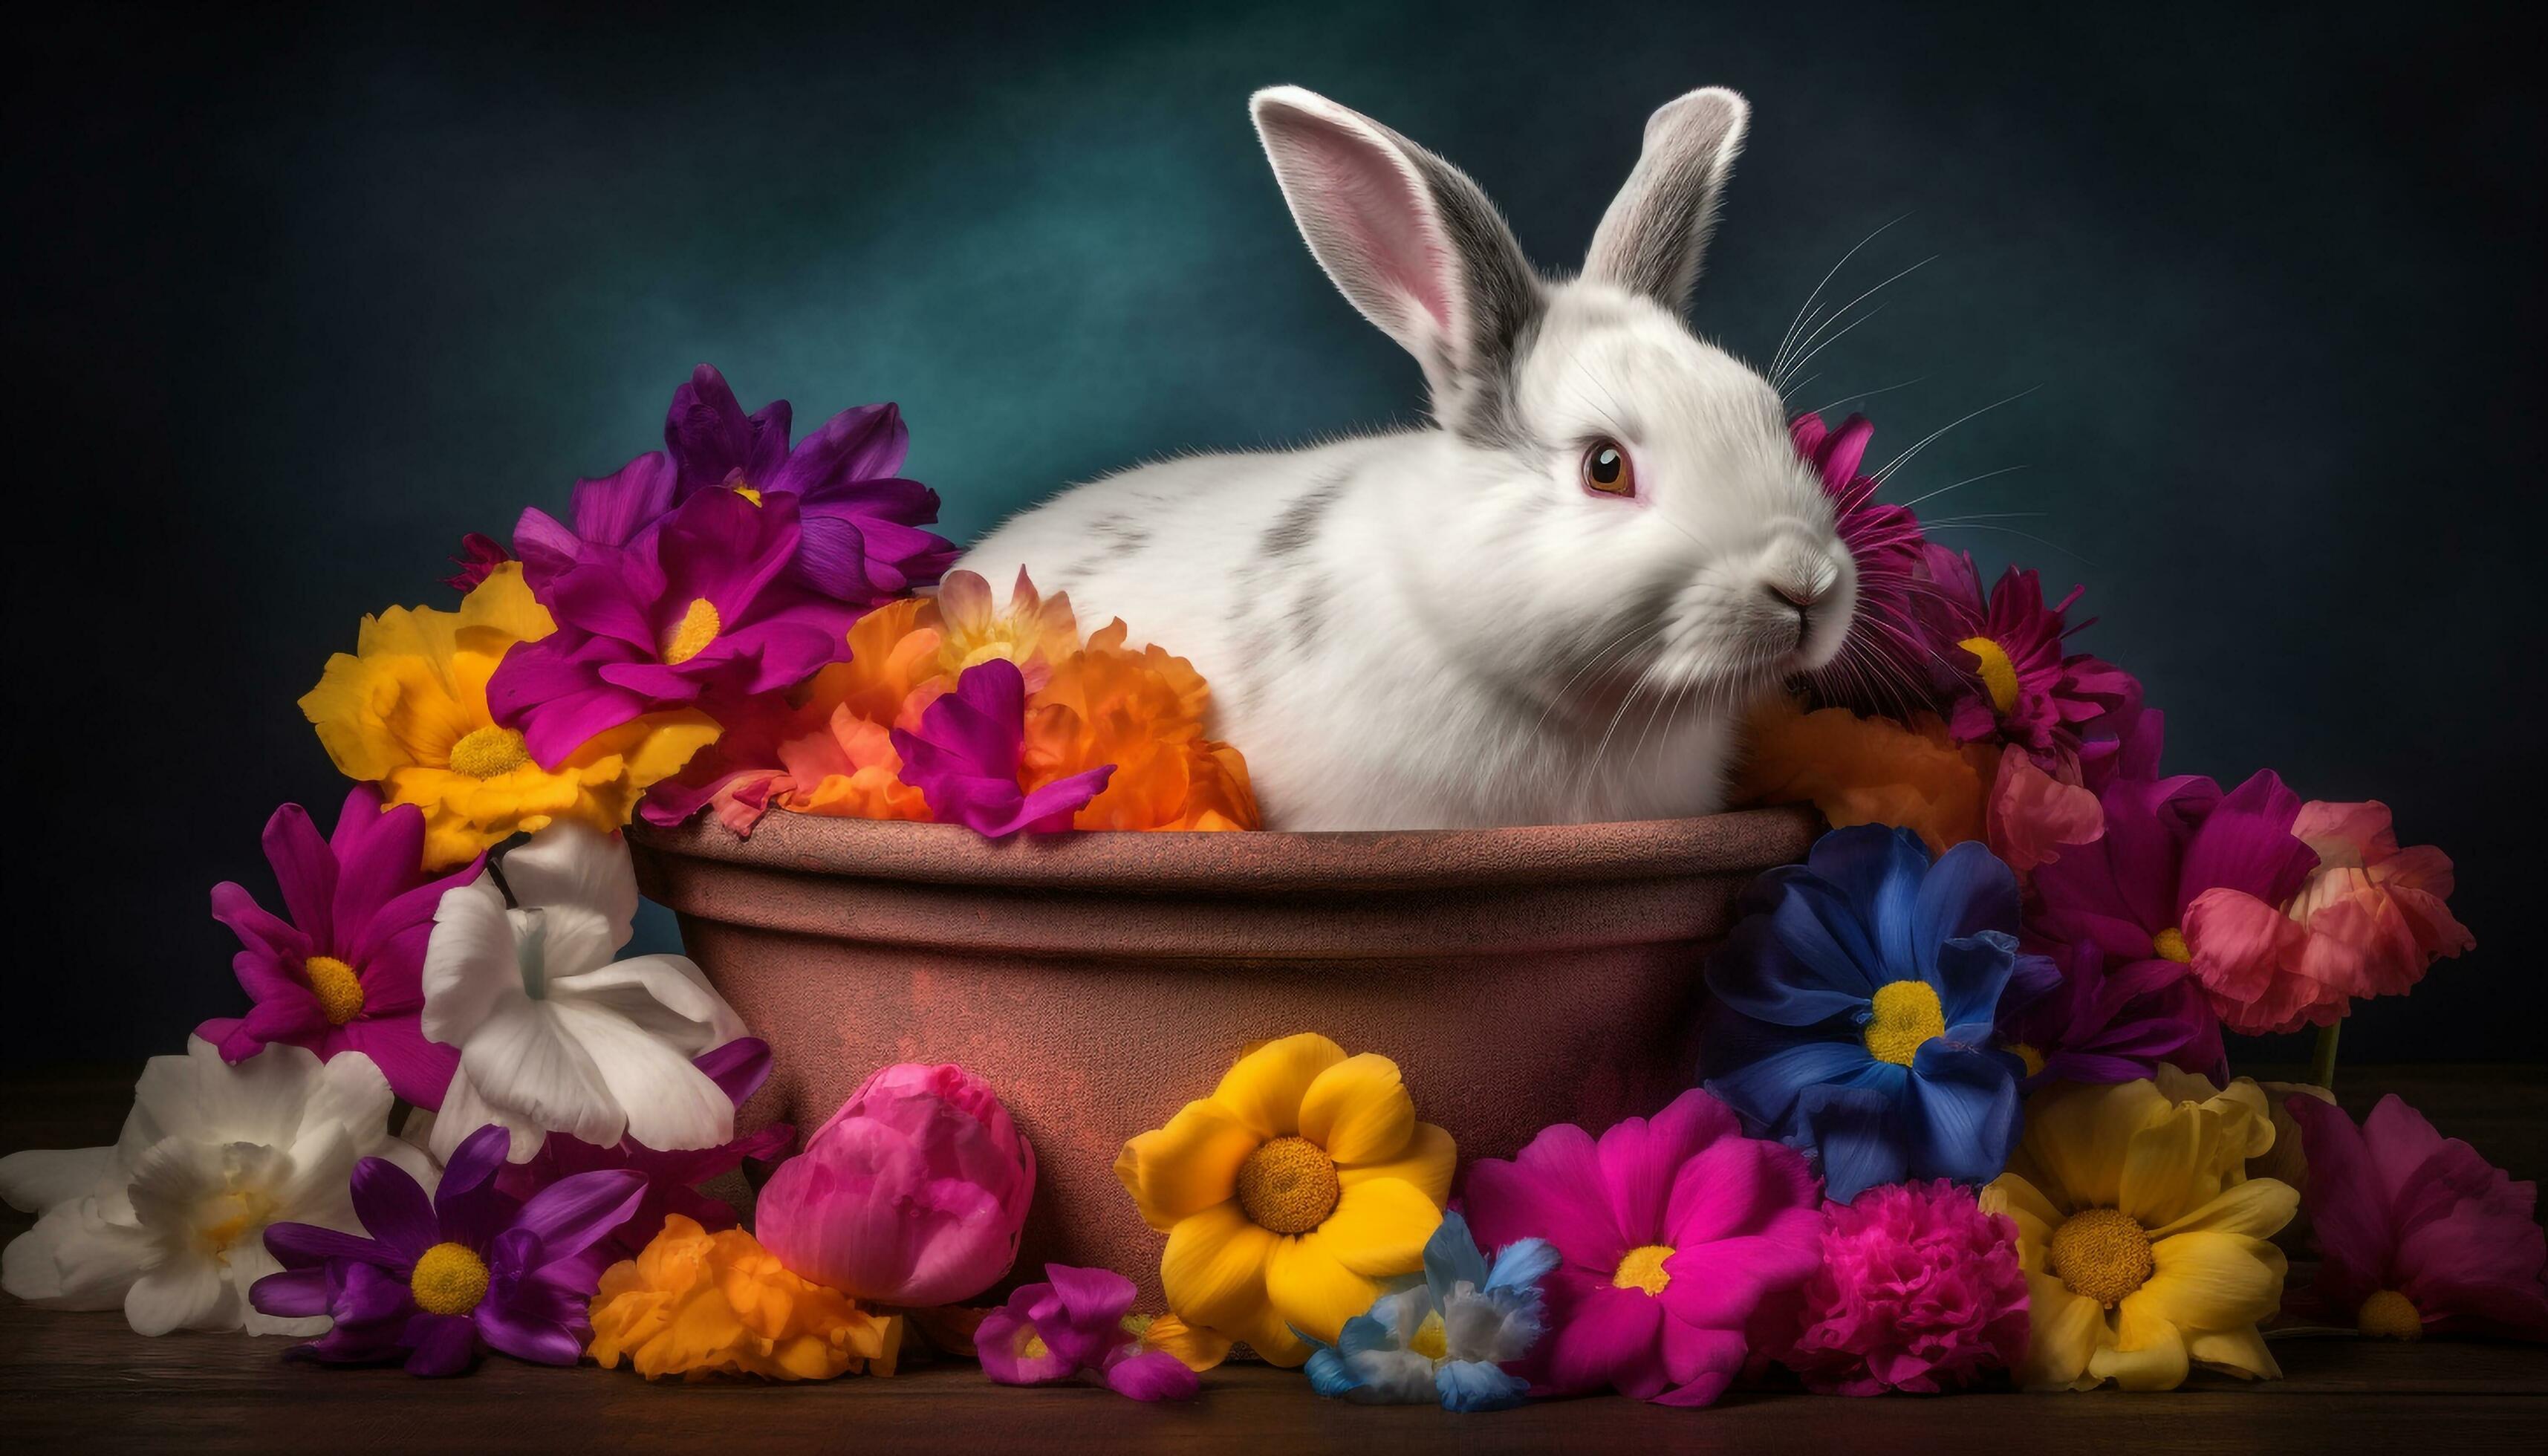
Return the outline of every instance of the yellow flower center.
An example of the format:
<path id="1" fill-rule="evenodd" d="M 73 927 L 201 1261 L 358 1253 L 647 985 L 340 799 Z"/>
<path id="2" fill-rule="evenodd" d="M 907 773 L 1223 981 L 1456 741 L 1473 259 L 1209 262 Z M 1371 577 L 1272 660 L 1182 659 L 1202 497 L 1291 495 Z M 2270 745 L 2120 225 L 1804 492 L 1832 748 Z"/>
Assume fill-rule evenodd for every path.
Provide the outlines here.
<path id="1" fill-rule="evenodd" d="M 2368 1297 L 2357 1312 L 2357 1329 L 2366 1336 L 2406 1340 L 2418 1340 L 2424 1331 L 2420 1313 L 2407 1297 L 2397 1291 L 2381 1290 Z"/>
<path id="2" fill-rule="evenodd" d="M 692 659 L 713 642 L 724 626 L 715 605 L 705 598 L 694 598 L 688 604 L 682 619 L 661 644 L 661 658 L 665 665 L 676 666 Z"/>
<path id="3" fill-rule="evenodd" d="M 341 1027 L 362 1013 L 365 1006 L 364 990 L 353 968 L 343 960 L 325 955 L 307 957 L 303 964 L 305 975 L 328 1022 Z"/>
<path id="4" fill-rule="evenodd" d="M 1333 1210 L 1341 1193 L 1334 1163 L 1318 1144 L 1296 1135 L 1272 1138 L 1248 1155 L 1238 1171 L 1238 1197 L 1243 1213 L 1257 1225 L 1279 1234 L 1302 1234 L 1320 1227 Z"/>
<path id="5" fill-rule="evenodd" d="M 468 1315 L 485 1299 L 489 1284 L 489 1269 L 479 1254 L 462 1244 L 445 1241 L 431 1246 L 416 1262 L 410 1283 L 416 1306 L 429 1313 L 446 1316 Z"/>
<path id="6" fill-rule="evenodd" d="M 1040 1334 L 1031 1329 L 1024 1332 L 1024 1336 L 1019 1349 L 1020 1358 L 1035 1360 L 1046 1358 L 1050 1353 L 1049 1347 Z"/>
<path id="7" fill-rule="evenodd" d="M 231 1189 L 219 1196 L 199 1213 L 199 1219 L 210 1217 L 211 1223 L 199 1222 L 196 1230 L 197 1241 L 206 1251 L 227 1262 L 227 1253 L 244 1236 L 265 1225 L 275 1210 L 274 1201 L 259 1189 Z"/>
<path id="8" fill-rule="evenodd" d="M 1641 1246 L 1630 1250 L 1617 1265 L 1611 1282 L 1614 1288 L 1641 1290 L 1649 1296 L 1658 1296 L 1670 1285 L 1672 1276 L 1662 1267 L 1677 1251 L 1674 1246 L 1656 1244 Z"/>
<path id="9" fill-rule="evenodd" d="M 1447 1335 L 1445 1322 L 1440 1312 L 1428 1313 L 1409 1341 L 1408 1349 L 1432 1361 L 1441 1361 L 1447 1357 Z"/>
<path id="10" fill-rule="evenodd" d="M 2024 1044 L 2015 1044 L 2008 1048 L 2020 1058 L 2026 1069 L 2026 1076 L 2033 1077 L 2041 1074 L 2046 1064 L 2046 1058 L 2042 1051 L 2030 1045 Z"/>
<path id="11" fill-rule="evenodd" d="M 1986 688 L 1996 711 L 2004 715 L 2015 706 L 2019 693 L 2019 680 L 2011 659 L 1997 643 L 1985 637 L 1977 636 L 1960 641 L 1957 645 L 1977 659 L 1976 674 Z"/>
<path id="12" fill-rule="evenodd" d="M 2153 952 L 2160 957 L 2180 963 L 2191 963 L 2190 948 L 2181 930 L 2173 926 L 2162 930 L 2152 937 Z"/>
<path id="13" fill-rule="evenodd" d="M 490 724 L 472 730 L 455 743 L 449 753 L 447 763 L 451 772 L 482 780 L 498 777 L 527 765 L 531 761 L 524 736 L 520 731 Z"/>
<path id="14" fill-rule="evenodd" d="M 763 505 L 763 493 L 758 489 L 745 482 L 737 481 L 728 488 L 755 507 Z"/>
<path id="15" fill-rule="evenodd" d="M 1945 1033 L 1943 1006 L 1937 991 L 1923 980 L 1911 979 L 1887 983 L 1877 989 L 1872 998 L 1872 1013 L 1863 1032 L 1867 1050 L 1879 1060 L 1906 1066 L 1911 1065 L 1920 1046 Z"/>
<path id="16" fill-rule="evenodd" d="M 2075 1213 L 2052 1233 L 2047 1268 L 2074 1292 L 2110 1309 L 2148 1281 L 2155 1267 L 2149 1237 L 2137 1220 L 2117 1209 L 2093 1208 Z"/>

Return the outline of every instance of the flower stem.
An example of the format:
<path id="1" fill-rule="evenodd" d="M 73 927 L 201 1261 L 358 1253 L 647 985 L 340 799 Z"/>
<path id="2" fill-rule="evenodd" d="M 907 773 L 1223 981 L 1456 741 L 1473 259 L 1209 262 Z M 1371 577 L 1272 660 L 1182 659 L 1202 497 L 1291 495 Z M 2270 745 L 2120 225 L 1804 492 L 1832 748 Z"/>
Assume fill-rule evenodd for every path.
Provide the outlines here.
<path id="1" fill-rule="evenodd" d="M 2322 1088 L 2332 1091 L 2339 1036 L 2342 1022 L 2338 1021 L 2319 1030 L 2312 1066 L 2312 1082 Z"/>

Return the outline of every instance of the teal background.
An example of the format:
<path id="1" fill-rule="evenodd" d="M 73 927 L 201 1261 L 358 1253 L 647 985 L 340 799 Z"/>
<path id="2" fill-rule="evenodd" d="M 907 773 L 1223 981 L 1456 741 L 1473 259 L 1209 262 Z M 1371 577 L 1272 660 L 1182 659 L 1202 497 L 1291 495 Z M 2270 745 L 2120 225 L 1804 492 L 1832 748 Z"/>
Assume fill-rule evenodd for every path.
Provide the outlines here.
<path id="1" fill-rule="evenodd" d="M 668 394 L 696 361 L 717 362 L 749 404 L 785 396 L 808 422 L 849 404 L 898 400 L 957 538 L 1072 480 L 1169 450 L 1252 446 L 1413 417 L 1415 369 L 1333 294 L 1298 242 L 1245 121 L 1251 88 L 1298 81 L 1372 113 L 1473 171 L 1544 267 L 1573 267 L 1654 106 L 1706 82 L 1749 93 L 1756 125 L 1693 314 L 1701 331 L 1761 360 L 1833 260 L 1894 218 L 1834 285 L 1844 298 L 1932 253 L 1871 320 L 1821 356 L 1799 406 L 1872 390 L 1880 456 L 1981 406 L 2032 391 L 1947 434 L 1901 481 L 1910 495 L 2017 465 L 1922 508 L 1983 515 L 1940 537 L 2091 585 L 2088 646 L 2136 671 L 2170 713 L 2172 767 L 2234 778 L 2271 765 L 2312 796 L 2389 798 L 2406 836 L 2452 851 L 2481 952 L 2356 1018 L 2346 1049 L 2362 1056 L 2537 1056 L 2542 994 L 2528 934 L 2538 828 L 2536 525 L 2541 124 L 2531 60 L 2484 10 L 1953 7 L 1723 4 L 709 9 L 84 12 L 21 34 L 7 128 L 11 496 L 8 912 L 19 935 L 8 1055 L 88 1056 L 171 1049 L 194 1021 L 240 1005 L 204 894 L 226 876 L 267 890 L 256 828 L 287 797 L 330 818 L 343 790 L 292 704 L 367 609 L 451 599 L 434 582 L 462 530 L 491 531 L 657 442 Z"/>

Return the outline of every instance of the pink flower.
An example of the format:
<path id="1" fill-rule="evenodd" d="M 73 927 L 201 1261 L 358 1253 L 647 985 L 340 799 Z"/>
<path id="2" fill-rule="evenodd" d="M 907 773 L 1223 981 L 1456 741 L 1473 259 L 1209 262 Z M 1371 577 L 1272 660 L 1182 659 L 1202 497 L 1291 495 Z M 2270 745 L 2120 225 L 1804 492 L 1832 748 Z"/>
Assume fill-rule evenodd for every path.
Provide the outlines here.
<path id="1" fill-rule="evenodd" d="M 1543 1130 L 1513 1160 L 1482 1159 L 1469 1170 L 1466 1214 L 1482 1247 L 1537 1236 L 1556 1244 L 1563 1261 L 1543 1282 L 1549 1332 L 1515 1370 L 1532 1379 L 1534 1394 L 1578 1394 L 1609 1389 L 1664 1405 L 1707 1406 L 1743 1371 L 1749 1352 L 1745 1329 L 1764 1298 L 1799 1285 L 1816 1268 L 1821 1222 L 1817 1185 L 1801 1155 L 1777 1143 L 1741 1137 L 1733 1112 L 1703 1092 L 1692 1089 L 1651 1120 L 1627 1118 L 1594 1140 L 1583 1128 L 1567 1123 Z"/>
<path id="2" fill-rule="evenodd" d="M 2399 847 L 2385 804 L 2313 801 L 2303 806 L 2291 832 L 2316 852 L 2320 864 L 2284 909 L 2309 934 L 2299 950 L 2295 972 L 2311 982 L 2339 987 L 2349 996 L 2403 994 L 2412 989 L 2436 957 L 2458 956 L 2474 947 L 2473 935 L 2451 915 L 2446 902 L 2454 886 L 2452 862 L 2433 846 Z"/>
<path id="3" fill-rule="evenodd" d="M 2021 876 L 2057 860 L 2064 849 L 2091 844 L 2104 834 L 2105 816 L 2098 794 L 2080 783 L 2047 773 L 2022 747 L 2012 744 L 2003 746 L 1997 771 L 1985 804 L 1985 834 L 1989 849 Z"/>
<path id="4" fill-rule="evenodd" d="M 2460 1139 L 2443 1139 L 2426 1120 L 2394 1095 L 2384 1097 L 2358 1130 L 2342 1110 L 2298 1094 L 2285 1104 L 2302 1131 L 2308 1164 L 2303 1203 L 2322 1259 L 2313 1286 L 2295 1303 L 2316 1306 L 2324 1317 L 2351 1320 L 2365 1333 L 2412 1339 L 2427 1331 L 2483 1333 L 2535 1340 L 2548 1339 L 2548 1237 L 2534 1218 L 2537 1190 L 2533 1182 L 2515 1182 Z"/>
<path id="5" fill-rule="evenodd" d="M 2065 638 L 2091 623 L 2067 624 L 2066 612 L 2085 591 L 2081 587 L 2048 605 L 2037 573 L 2011 568 L 1986 594 L 1970 556 L 1931 544 L 1923 548 L 1923 570 L 1930 583 L 1919 598 L 1931 662 L 1950 665 L 1951 732 L 1961 742 L 2001 741 L 2021 746 L 2045 769 L 2075 774 L 2088 733 L 2106 739 L 2140 698 L 2139 685 L 2129 675 L 2093 656 L 2062 653 Z"/>
<path id="6" fill-rule="evenodd" d="M 1833 508 L 1837 534 L 1852 554 L 1859 578 L 1858 617 L 1843 655 L 1816 684 L 1822 695 L 1861 709 L 1901 713 L 1929 705 L 1929 652 L 1914 605 L 1914 593 L 1926 588 L 1919 576 L 1924 541 L 1917 518 L 1909 508 L 1872 500 L 1881 482 L 1860 471 L 1874 428 L 1863 415 L 1853 414 L 1835 431 L 1816 413 L 1807 413 L 1790 422 L 1791 438 L 1798 455 L 1814 468 Z"/>
<path id="7" fill-rule="evenodd" d="M 1028 792 L 1018 781 L 1025 734 L 1025 680 L 1015 663 L 995 659 L 964 670 L 954 690 L 928 705 L 917 733 L 893 729 L 889 740 L 903 763 L 902 779 L 920 790 L 940 823 L 960 823 L 987 837 L 998 838 L 1024 831 L 1046 833 L 1070 830 L 1074 813 L 1098 794 L 1115 772 L 1112 764 L 1060 778 Z"/>
<path id="8" fill-rule="evenodd" d="M 995 1382 L 1020 1387 L 1068 1381 L 1084 1371 L 1098 1374 L 1111 1389 L 1138 1401 L 1192 1400 L 1201 1389 L 1196 1372 L 1167 1350 L 1147 1348 L 1125 1322 L 1137 1293 L 1133 1281 L 1110 1271 L 1047 1263 L 1046 1282 L 1021 1286 L 1003 1306 L 986 1314 L 974 1334 L 975 1351 L 985 1373 Z"/>
<path id="9" fill-rule="evenodd" d="M 782 1163 L 760 1193 L 755 1229 L 762 1243 L 791 1272 L 868 1303 L 905 1306 L 942 1306 L 977 1296 L 1004 1276 L 1012 1264 L 1036 1179 L 1035 1154 L 987 1084 L 956 1066 L 900 1063 L 872 1075 L 810 1139 L 803 1154 Z"/>
<path id="10" fill-rule="evenodd" d="M 1986 1372 L 2010 1367 L 2024 1354 L 2030 1331 L 2028 1285 L 2017 1251 L 2017 1225 L 2006 1216 L 1983 1214 L 1972 1190 L 1942 1180 L 1870 1187 L 1850 1204 L 1827 1204 L 1821 1266 L 1801 1289 L 1801 1326 L 1780 1359 L 1818 1393 L 1868 1397 L 1892 1390 L 1928 1394 L 1970 1387 Z"/>

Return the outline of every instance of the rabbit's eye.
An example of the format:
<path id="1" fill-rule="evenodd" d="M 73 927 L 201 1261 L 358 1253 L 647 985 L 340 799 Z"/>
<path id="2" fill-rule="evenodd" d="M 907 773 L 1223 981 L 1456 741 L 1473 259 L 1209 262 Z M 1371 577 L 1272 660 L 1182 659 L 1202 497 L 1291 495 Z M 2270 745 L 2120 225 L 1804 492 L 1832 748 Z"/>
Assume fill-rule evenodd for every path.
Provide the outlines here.
<path id="1" fill-rule="evenodd" d="M 1620 497 L 1634 497 L 1636 493 L 1634 468 L 1624 449 L 1612 440 L 1602 439 L 1594 442 L 1588 448 L 1583 459 L 1582 478 L 1587 489 L 1597 494 Z"/>

